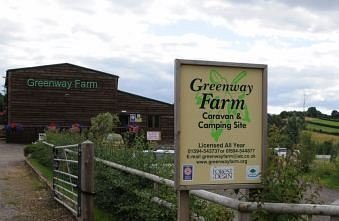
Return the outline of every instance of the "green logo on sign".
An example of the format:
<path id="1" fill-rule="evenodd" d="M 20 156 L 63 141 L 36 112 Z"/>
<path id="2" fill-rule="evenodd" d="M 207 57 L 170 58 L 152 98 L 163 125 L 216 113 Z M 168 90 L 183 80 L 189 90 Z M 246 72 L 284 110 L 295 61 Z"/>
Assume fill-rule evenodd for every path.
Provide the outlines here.
<path id="1" fill-rule="evenodd" d="M 250 123 L 251 119 L 250 113 L 247 105 L 245 101 L 246 96 L 250 95 L 253 90 L 253 85 L 249 84 L 240 84 L 247 75 L 247 71 L 241 71 L 230 81 L 216 70 L 212 69 L 209 73 L 209 81 L 204 83 L 202 78 L 196 78 L 191 81 L 190 88 L 191 90 L 196 92 L 195 97 L 195 104 L 203 111 L 202 118 L 207 121 L 200 121 L 198 125 L 201 128 L 211 128 L 211 135 L 215 142 L 218 141 L 224 130 L 229 130 L 232 128 L 246 128 L 246 123 Z M 232 120 L 235 120 L 232 125 Z"/>

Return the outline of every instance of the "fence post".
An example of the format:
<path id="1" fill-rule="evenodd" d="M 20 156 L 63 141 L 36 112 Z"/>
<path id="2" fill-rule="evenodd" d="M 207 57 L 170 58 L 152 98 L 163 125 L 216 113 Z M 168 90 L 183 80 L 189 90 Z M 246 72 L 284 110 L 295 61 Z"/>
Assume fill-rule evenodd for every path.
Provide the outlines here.
<path id="1" fill-rule="evenodd" d="M 235 217 L 234 216 L 234 221 L 251 221 L 251 213 L 246 211 L 246 212 L 242 209 L 241 205 L 240 205 Z M 240 194 L 241 194 L 246 198 L 242 198 L 242 201 L 247 200 L 251 198 L 251 191 L 247 189 L 240 189 Z"/>
<path id="2" fill-rule="evenodd" d="M 94 219 L 94 144 L 90 141 L 87 140 L 81 144 L 81 200 L 81 215 L 79 221 L 93 221 Z"/>
<path id="3" fill-rule="evenodd" d="M 189 206 L 189 191 L 187 190 L 178 190 L 177 193 L 178 204 L 177 221 L 189 221 L 189 213 L 190 215 Z"/>
<path id="4" fill-rule="evenodd" d="M 251 221 L 251 213 L 247 213 L 238 211 L 237 218 L 236 216 L 236 221 Z"/>

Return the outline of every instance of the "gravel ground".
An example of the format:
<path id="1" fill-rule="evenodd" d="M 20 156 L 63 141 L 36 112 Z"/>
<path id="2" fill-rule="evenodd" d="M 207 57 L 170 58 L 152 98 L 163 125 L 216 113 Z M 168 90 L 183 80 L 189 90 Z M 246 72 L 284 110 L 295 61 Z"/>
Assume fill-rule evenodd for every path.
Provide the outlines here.
<path id="1" fill-rule="evenodd" d="M 31 170 L 24 162 L 23 149 L 23 145 L 8 144 L 1 142 L 0 145 L 0 220 L 5 221 L 74 221 L 73 216 L 68 211 L 53 200 L 51 192 L 47 189 L 45 184 L 41 183 L 35 174 L 33 174 Z"/>

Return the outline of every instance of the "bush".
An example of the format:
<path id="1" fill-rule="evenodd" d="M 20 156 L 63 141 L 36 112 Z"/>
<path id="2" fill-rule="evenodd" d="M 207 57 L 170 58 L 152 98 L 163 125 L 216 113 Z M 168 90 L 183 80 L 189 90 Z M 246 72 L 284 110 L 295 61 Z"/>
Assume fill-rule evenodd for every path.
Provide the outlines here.
<path id="1" fill-rule="evenodd" d="M 53 148 L 40 142 L 37 143 L 28 145 L 24 148 L 24 154 L 26 157 L 30 157 L 37 160 L 40 164 L 49 168 L 52 168 L 53 158 Z M 64 145 L 75 144 L 83 142 L 85 140 L 84 136 L 80 135 L 81 134 L 72 133 L 65 131 L 61 131 L 63 132 L 47 132 L 46 135 L 47 142 L 52 144 L 55 145 Z"/>
<path id="2" fill-rule="evenodd" d="M 113 114 L 106 112 L 108 113 L 103 113 L 99 114 L 95 117 L 91 118 L 91 127 L 90 127 L 88 135 L 89 139 L 93 140 L 97 140 L 101 143 L 102 139 L 110 133 L 112 133 L 113 128 L 114 128 L 118 125 L 119 121 L 119 119 L 117 115 L 116 114 L 112 115 Z"/>
<path id="3" fill-rule="evenodd" d="M 316 181 L 311 177 L 305 177 L 304 172 L 305 168 L 303 164 L 304 160 L 301 158 L 301 154 L 293 151 L 285 157 L 279 157 L 272 154 L 270 156 L 268 166 L 262 175 L 263 189 L 252 192 L 252 200 L 258 201 L 259 205 L 268 202 L 276 203 L 280 202 L 287 203 L 315 203 L 319 195 L 317 191 L 312 189 L 312 185 Z M 254 220 L 263 221 L 294 221 L 303 220 L 302 216 L 289 214 L 287 215 L 273 214 L 260 210 L 254 213 Z M 306 192 L 311 192 L 310 196 L 306 197 Z"/>
<path id="4" fill-rule="evenodd" d="M 35 151 L 36 145 L 34 144 L 29 144 L 31 145 L 27 145 L 24 149 L 24 156 L 26 157 L 30 157 L 31 154 Z"/>
<path id="5" fill-rule="evenodd" d="M 53 149 L 50 147 L 42 143 L 38 143 L 34 144 L 31 144 L 25 147 L 24 151 L 24 155 L 26 156 L 30 156 L 32 158 L 37 160 L 40 164 L 49 168 L 52 168 L 53 156 Z"/>
<path id="6" fill-rule="evenodd" d="M 171 189 L 160 185 L 155 189 L 153 182 L 143 178 L 112 169 L 102 164 L 96 163 L 96 176 L 95 180 L 96 188 L 96 203 L 98 207 L 112 213 L 117 216 L 122 220 L 155 220 L 175 220 L 176 211 L 165 208 L 151 201 L 152 197 L 157 196 L 167 200 L 176 205 L 175 192 Z M 168 178 L 173 178 L 172 168 L 170 169 L 165 165 L 173 164 L 173 160 L 165 157 L 158 161 L 153 154 L 146 154 L 140 150 L 130 148 L 126 149 L 116 149 L 100 145 L 95 148 L 97 157 L 151 173 L 156 174 L 161 174 Z"/>
<path id="7" fill-rule="evenodd" d="M 83 134 L 73 133 L 72 133 L 68 131 L 63 131 L 59 132 L 47 132 L 46 134 L 46 138 L 47 142 L 57 146 L 60 145 L 64 145 L 77 144 L 81 143 L 86 140 L 85 136 Z"/>
<path id="8" fill-rule="evenodd" d="M 173 188 L 162 185 L 158 185 L 147 179 L 125 173 L 111 168 L 97 162 L 96 167 L 96 205 L 103 210 L 111 212 L 122 220 L 148 220 L 153 221 L 161 220 L 165 221 L 170 220 L 176 220 L 176 212 L 175 208 L 169 209 L 159 205 L 151 200 L 154 196 L 176 205 L 176 194 Z M 168 155 L 158 158 L 151 152 L 146 153 L 142 151 L 145 146 L 139 146 L 131 148 L 118 149 L 100 145 L 96 147 L 96 156 L 103 159 L 117 163 L 163 177 L 167 179 L 174 180 L 174 155 Z M 191 211 L 197 215 L 205 218 L 205 220 L 225 221 L 232 220 L 233 215 L 232 211 L 226 209 L 222 206 L 211 203 L 195 197 L 190 197 L 190 203 Z M 135 141 L 143 143 L 141 138 L 141 141 Z"/>

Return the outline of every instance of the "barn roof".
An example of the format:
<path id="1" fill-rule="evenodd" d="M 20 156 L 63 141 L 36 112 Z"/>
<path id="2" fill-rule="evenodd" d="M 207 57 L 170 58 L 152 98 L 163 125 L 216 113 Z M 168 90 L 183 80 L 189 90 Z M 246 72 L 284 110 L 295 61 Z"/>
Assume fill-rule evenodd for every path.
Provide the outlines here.
<path id="1" fill-rule="evenodd" d="M 94 72 L 100 74 L 106 75 L 113 78 L 119 78 L 119 76 L 105 72 L 96 70 L 89 68 L 73 64 L 69 63 L 59 63 L 57 64 L 53 64 L 37 66 L 28 67 L 9 69 L 7 71 L 7 76 L 8 74 L 9 73 L 13 74 L 11 73 L 19 72 L 32 69 L 38 69 L 49 68 L 58 67 L 62 67 L 62 66 L 75 68 L 89 71 Z M 5 86 L 7 86 L 7 78 L 6 76 L 6 81 Z"/>

